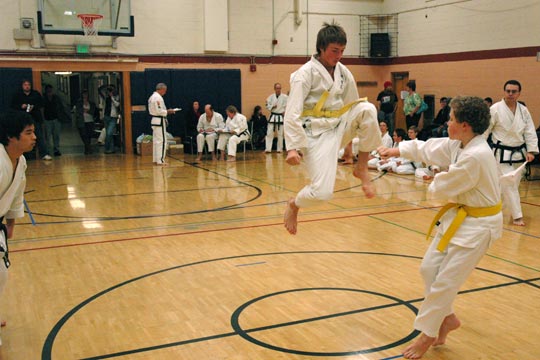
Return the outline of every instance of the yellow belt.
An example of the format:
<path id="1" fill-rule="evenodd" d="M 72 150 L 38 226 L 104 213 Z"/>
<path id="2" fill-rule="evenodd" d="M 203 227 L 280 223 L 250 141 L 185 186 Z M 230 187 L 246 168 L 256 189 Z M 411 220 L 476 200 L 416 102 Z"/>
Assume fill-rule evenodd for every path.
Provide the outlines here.
<path id="1" fill-rule="evenodd" d="M 484 217 L 496 215 L 502 210 L 502 203 L 501 201 L 497 204 L 490 207 L 472 207 L 455 203 L 449 203 L 441 208 L 433 220 L 428 231 L 426 239 L 429 240 L 430 235 L 434 227 L 441 217 L 449 210 L 453 208 L 457 208 L 457 212 L 456 216 L 449 227 L 443 235 L 438 244 L 437 249 L 441 252 L 443 252 L 449 244 L 450 240 L 463 222 L 466 216 L 479 217 Z"/>
<path id="2" fill-rule="evenodd" d="M 350 109 L 354 105 L 360 102 L 366 102 L 368 97 L 362 98 L 347 104 L 339 110 L 323 110 L 322 108 L 330 92 L 325 91 L 313 109 L 309 110 L 304 110 L 301 115 L 303 117 L 328 118 L 338 118 Z"/>

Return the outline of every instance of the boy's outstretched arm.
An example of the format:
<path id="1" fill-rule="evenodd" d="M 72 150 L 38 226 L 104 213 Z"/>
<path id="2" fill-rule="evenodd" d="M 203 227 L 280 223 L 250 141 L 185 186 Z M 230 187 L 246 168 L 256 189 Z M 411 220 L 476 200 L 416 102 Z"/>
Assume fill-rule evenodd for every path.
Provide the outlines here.
<path id="1" fill-rule="evenodd" d="M 381 146 L 382 147 L 377 148 L 377 151 L 382 159 L 387 159 L 391 157 L 399 157 L 400 155 L 400 153 L 399 148 L 389 148 Z"/>

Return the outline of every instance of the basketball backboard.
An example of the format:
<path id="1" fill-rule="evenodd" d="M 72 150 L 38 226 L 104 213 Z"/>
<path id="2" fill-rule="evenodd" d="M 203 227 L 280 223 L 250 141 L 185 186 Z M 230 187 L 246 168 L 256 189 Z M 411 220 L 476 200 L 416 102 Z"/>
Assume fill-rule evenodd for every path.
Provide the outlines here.
<path id="1" fill-rule="evenodd" d="M 77 15 L 86 14 L 95 14 L 103 16 L 98 31 L 97 35 L 104 36 L 134 36 L 134 18 L 131 14 L 130 0 L 38 0 L 38 12 L 37 17 L 39 34 L 46 34 L 84 35 L 83 28 L 81 24 L 81 20 Z"/>

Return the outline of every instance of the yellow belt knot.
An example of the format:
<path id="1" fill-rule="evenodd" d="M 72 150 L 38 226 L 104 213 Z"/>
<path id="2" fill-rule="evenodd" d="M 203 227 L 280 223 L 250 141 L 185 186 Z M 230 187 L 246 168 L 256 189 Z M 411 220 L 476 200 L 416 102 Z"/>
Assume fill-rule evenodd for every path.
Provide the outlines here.
<path id="1" fill-rule="evenodd" d="M 358 103 L 363 102 L 367 102 L 367 97 L 361 98 L 357 100 L 347 104 L 339 110 L 326 110 L 322 109 L 330 92 L 325 91 L 313 109 L 308 110 L 304 110 L 301 115 L 303 117 L 328 118 L 338 118 L 349 110 L 353 106 Z"/>
<path id="2" fill-rule="evenodd" d="M 443 252 L 449 244 L 450 240 L 454 235 L 467 216 L 478 217 L 484 217 L 496 215 L 502 210 L 502 202 L 500 201 L 496 205 L 489 207 L 473 207 L 461 204 L 453 203 L 449 203 L 440 209 L 433 220 L 429 228 L 426 239 L 429 240 L 430 235 L 434 227 L 443 215 L 449 210 L 453 208 L 457 208 L 457 212 L 456 216 L 438 243 L 437 250 Z"/>

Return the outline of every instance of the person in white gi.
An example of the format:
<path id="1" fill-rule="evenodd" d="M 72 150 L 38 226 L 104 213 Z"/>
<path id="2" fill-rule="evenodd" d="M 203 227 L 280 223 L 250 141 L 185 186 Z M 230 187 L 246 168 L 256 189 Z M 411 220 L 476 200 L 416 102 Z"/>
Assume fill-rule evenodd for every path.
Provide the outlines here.
<path id="1" fill-rule="evenodd" d="M 215 112 L 211 104 L 205 104 L 205 111 L 199 118 L 197 126 L 198 135 L 197 136 L 197 145 L 198 155 L 196 159 L 197 162 L 201 161 L 205 142 L 207 145 L 208 151 L 211 155 L 213 160 L 217 159 L 215 152 L 215 145 L 218 138 L 218 130 L 223 129 L 225 126 L 223 118 L 220 113 Z"/>
<path id="2" fill-rule="evenodd" d="M 385 121 L 379 121 L 379 127 L 381 134 L 382 147 L 392 147 L 394 143 L 393 138 L 389 134 L 388 130 L 388 126 Z M 372 169 L 376 169 L 381 159 L 379 155 L 375 149 L 370 154 L 368 158 L 368 168 Z M 344 158 L 346 158 L 346 154 L 344 154 Z M 353 146 L 354 144 L 354 138 L 353 140 Z M 345 153 L 348 151 L 345 149 Z M 354 147 L 353 150 L 354 153 Z"/>
<path id="3" fill-rule="evenodd" d="M 167 144 L 166 139 L 167 115 L 175 113 L 175 109 L 167 109 L 164 102 L 163 97 L 167 91 L 167 86 L 163 83 L 158 83 L 154 92 L 150 97 L 148 101 L 148 111 L 152 117 L 151 124 L 153 132 L 153 162 L 157 165 L 164 166 L 168 165 L 165 161 Z"/>
<path id="4" fill-rule="evenodd" d="M 0 118 L 0 297 L 3 292 L 7 281 L 8 274 L 7 270 L 9 266 L 8 247 L 8 240 L 14 236 L 15 219 L 24 217 L 24 193 L 26 182 L 25 172 L 27 167 L 24 153 L 32 150 L 36 142 L 36 138 L 34 124 L 32 117 L 28 114 L 23 112 L 14 112 Z M 5 321 L 1 321 L 2 326 L 6 325 Z M 0 346 L 2 343 L 0 338 Z"/>
<path id="5" fill-rule="evenodd" d="M 535 156 L 539 152 L 538 145 L 538 140 L 533 121 L 528 109 L 517 101 L 521 92 L 521 84 L 516 80 L 508 80 L 504 86 L 504 98 L 491 106 L 491 119 L 489 127 L 483 135 L 487 138 L 491 133 L 491 144 L 501 175 L 514 171 L 524 162 L 533 161 Z M 519 191 L 519 182 L 501 186 L 504 205 L 510 210 L 514 225 L 525 226 L 521 207 Z"/>
<path id="6" fill-rule="evenodd" d="M 451 101 L 450 119 L 448 123 L 449 138 L 433 138 L 426 141 L 405 141 L 400 143 L 399 148 L 379 148 L 382 157 L 401 156 L 418 161 L 435 164 L 449 170 L 438 172 L 427 189 L 434 198 L 449 198 L 449 204 L 442 208 L 433 221 L 428 233 L 428 239 L 435 224 L 439 223 L 436 235 L 424 256 L 420 270 L 425 283 L 425 298 L 414 323 L 414 328 L 422 332 L 420 337 L 412 344 L 405 348 L 403 354 L 406 359 L 420 359 L 430 346 L 444 344 L 448 333 L 460 327 L 460 321 L 454 312 L 453 303 L 461 286 L 487 251 L 490 245 L 502 235 L 502 207 L 498 168 L 483 134 L 489 125 L 490 111 L 481 98 L 459 96 Z"/>
<path id="7" fill-rule="evenodd" d="M 239 113 L 236 107 L 231 105 L 226 108 L 226 112 L 228 117 L 226 123 L 225 128 L 220 135 L 221 149 L 223 155 L 224 153 L 225 142 L 227 145 L 227 149 L 228 157 L 227 161 L 232 162 L 236 160 L 236 153 L 238 144 L 242 141 L 248 140 L 250 135 L 247 123 L 247 118 L 243 114 Z M 222 141 L 222 136 L 224 140 Z"/>
<path id="8" fill-rule="evenodd" d="M 288 96 L 286 94 L 282 94 L 282 87 L 280 83 L 274 83 L 274 89 L 275 93 L 269 96 L 266 101 L 266 107 L 271 113 L 268 120 L 265 153 L 272 153 L 272 146 L 275 135 L 277 132 L 277 152 L 281 153 L 283 149 L 284 128 L 283 124 L 284 114 L 286 108 Z"/>
<path id="9" fill-rule="evenodd" d="M 332 198 L 336 177 L 338 150 L 349 142 L 356 136 L 360 139 L 358 159 L 352 174 L 362 180 L 362 188 L 367 198 L 375 197 L 375 191 L 368 172 L 367 159 L 370 151 L 381 145 L 381 137 L 377 119 L 377 111 L 375 105 L 359 99 L 356 82 L 352 74 L 340 61 L 347 43 L 346 35 L 342 27 L 334 23 L 330 25 L 325 23 L 317 36 L 316 48 L 318 53 L 291 76 L 291 89 L 284 120 L 287 155 L 286 162 L 290 165 L 300 165 L 302 158 L 305 161 L 311 182 L 300 191 L 296 197 L 288 200 L 284 216 L 284 226 L 290 234 L 296 234 L 298 213 L 300 208 L 314 205 Z"/>

